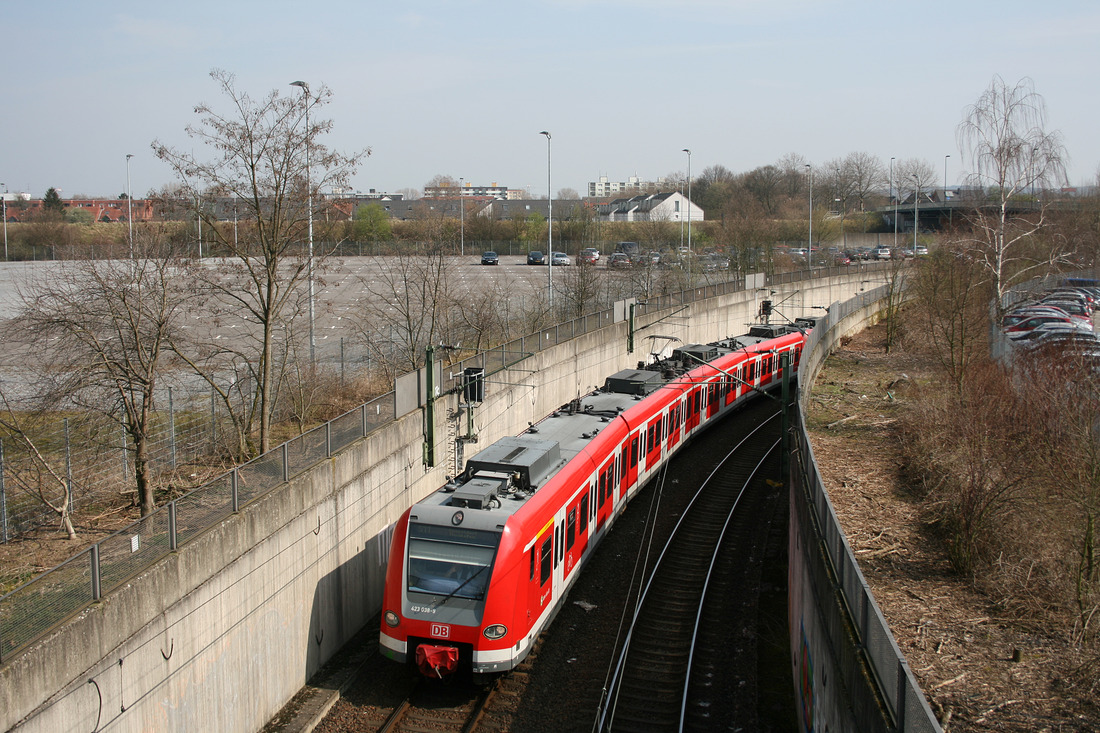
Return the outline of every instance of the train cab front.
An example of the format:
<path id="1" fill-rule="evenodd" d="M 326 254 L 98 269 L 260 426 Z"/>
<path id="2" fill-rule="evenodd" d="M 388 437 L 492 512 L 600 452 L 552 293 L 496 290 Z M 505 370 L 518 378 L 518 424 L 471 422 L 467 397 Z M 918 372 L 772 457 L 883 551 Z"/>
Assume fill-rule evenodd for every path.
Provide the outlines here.
<path id="1" fill-rule="evenodd" d="M 486 601 L 502 530 L 470 519 L 471 511 L 416 505 L 396 525 L 387 571 L 380 639 L 381 652 L 393 661 L 415 665 L 424 677 L 445 678 L 459 672 L 484 672 L 483 647 L 507 634 L 506 626 L 486 619 Z"/>

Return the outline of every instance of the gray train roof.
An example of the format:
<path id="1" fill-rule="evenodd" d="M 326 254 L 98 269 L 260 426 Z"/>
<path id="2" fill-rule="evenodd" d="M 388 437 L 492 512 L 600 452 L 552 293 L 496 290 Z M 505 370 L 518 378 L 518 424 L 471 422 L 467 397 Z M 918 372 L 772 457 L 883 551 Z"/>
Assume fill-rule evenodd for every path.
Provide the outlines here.
<path id="1" fill-rule="evenodd" d="M 699 356 L 709 360 L 741 348 L 748 348 L 762 341 L 800 330 L 792 326 L 767 325 L 752 328 L 749 334 L 710 344 L 690 344 L 679 347 L 670 358 L 648 365 L 641 364 L 635 369 L 626 369 L 608 377 L 603 388 L 573 400 L 531 426 L 522 435 L 505 437 L 484 448 L 468 460 L 462 473 L 413 507 L 414 520 L 443 524 L 457 520 L 464 527 L 501 531 L 508 517 L 520 508 L 550 478 L 578 453 L 618 415 L 658 388 L 698 365 Z"/>

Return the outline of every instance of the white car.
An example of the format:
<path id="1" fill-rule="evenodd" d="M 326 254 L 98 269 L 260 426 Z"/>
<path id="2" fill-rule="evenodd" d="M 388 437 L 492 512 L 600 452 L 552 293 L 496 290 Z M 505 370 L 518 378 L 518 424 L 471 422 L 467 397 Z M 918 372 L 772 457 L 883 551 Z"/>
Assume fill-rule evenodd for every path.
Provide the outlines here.
<path id="1" fill-rule="evenodd" d="M 550 264 L 553 266 L 566 266 L 571 265 L 571 259 L 563 252 L 552 252 L 550 260 Z"/>

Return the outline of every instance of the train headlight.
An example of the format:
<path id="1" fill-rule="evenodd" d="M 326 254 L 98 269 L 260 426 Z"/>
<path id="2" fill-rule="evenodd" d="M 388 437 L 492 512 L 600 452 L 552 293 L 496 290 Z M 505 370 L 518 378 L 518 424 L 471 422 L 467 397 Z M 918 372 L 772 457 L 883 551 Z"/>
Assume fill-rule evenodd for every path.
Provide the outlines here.
<path id="1" fill-rule="evenodd" d="M 384 615 L 384 618 L 387 625 L 391 627 L 398 627 L 400 620 L 398 616 L 395 612 L 387 610 Z"/>
<path id="2" fill-rule="evenodd" d="M 495 624 L 488 626 L 483 630 L 483 634 L 487 639 L 496 640 L 504 637 L 507 633 L 507 627 L 502 624 Z"/>

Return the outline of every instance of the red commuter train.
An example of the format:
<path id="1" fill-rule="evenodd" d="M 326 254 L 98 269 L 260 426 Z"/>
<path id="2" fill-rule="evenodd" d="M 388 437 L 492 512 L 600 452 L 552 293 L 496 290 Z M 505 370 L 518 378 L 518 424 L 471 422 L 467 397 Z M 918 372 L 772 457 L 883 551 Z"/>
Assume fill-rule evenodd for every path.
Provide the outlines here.
<path id="1" fill-rule="evenodd" d="M 795 325 L 753 325 L 748 334 L 713 343 L 680 346 L 671 356 L 608 376 L 604 387 L 567 404 L 518 436 L 502 438 L 470 458 L 461 474 L 406 511 L 394 526 L 385 583 L 379 647 L 384 655 L 399 663 L 416 663 L 423 675 L 444 677 L 462 669 L 477 674 L 504 672 L 516 666 L 528 653 L 535 638 L 551 620 L 597 544 L 632 497 L 691 436 L 754 395 L 781 382 L 780 354 L 787 352 L 795 375 L 811 319 L 799 319 Z"/>

